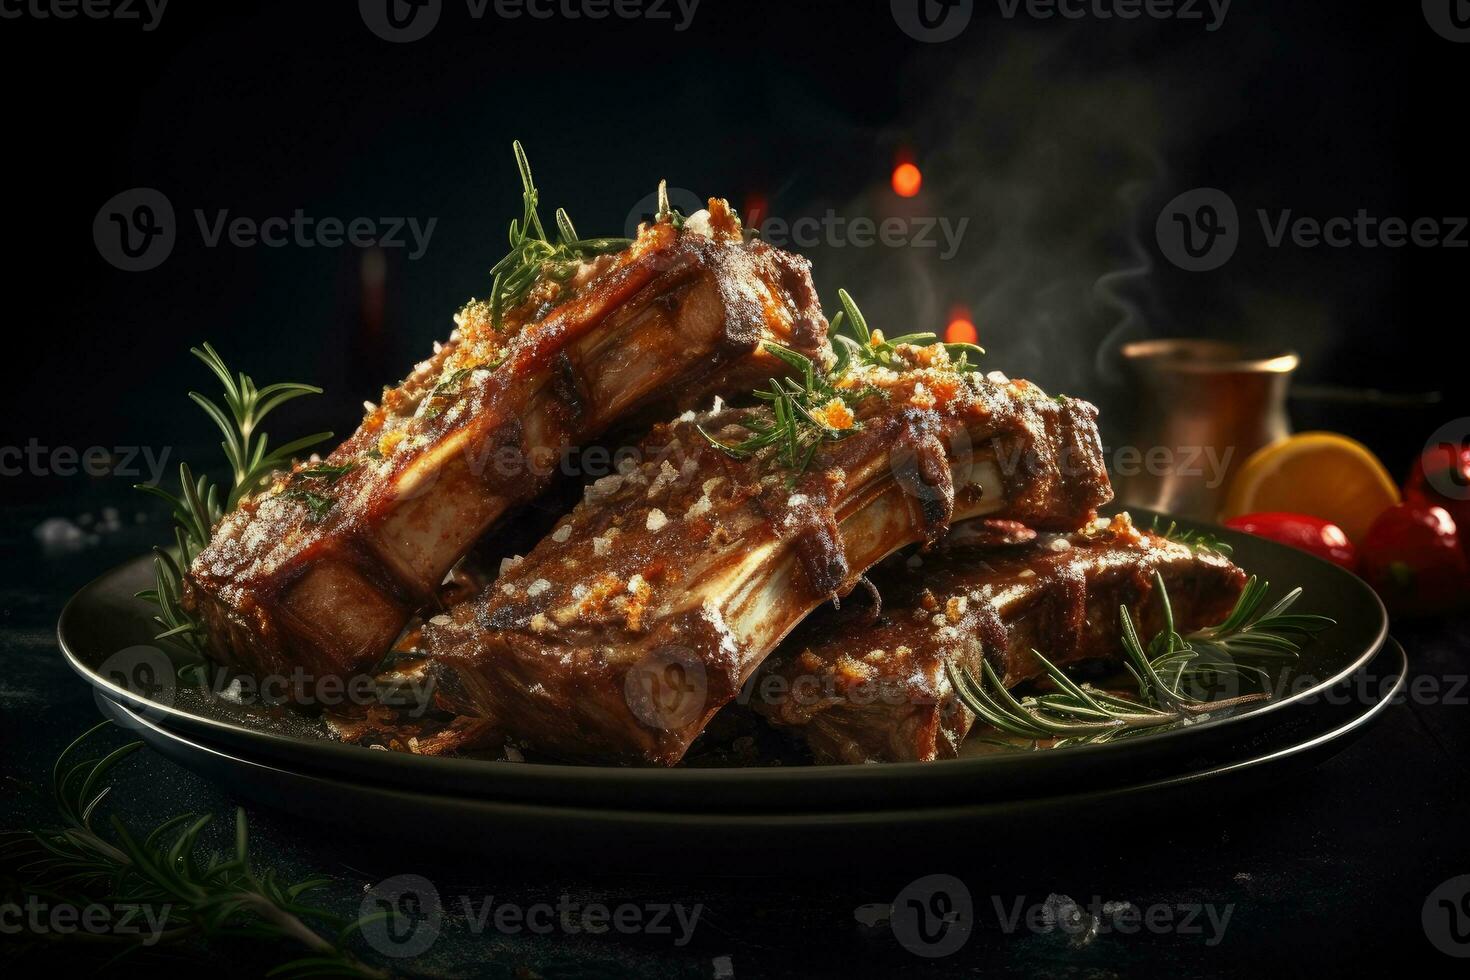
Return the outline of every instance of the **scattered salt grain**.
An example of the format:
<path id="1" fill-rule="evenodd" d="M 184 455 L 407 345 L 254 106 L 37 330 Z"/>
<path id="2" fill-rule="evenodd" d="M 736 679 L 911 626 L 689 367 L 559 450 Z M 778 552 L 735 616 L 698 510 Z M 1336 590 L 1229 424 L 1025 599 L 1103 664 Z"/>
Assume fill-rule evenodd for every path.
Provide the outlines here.
<path id="1" fill-rule="evenodd" d="M 654 508 L 649 511 L 646 521 L 646 529 L 651 532 L 656 532 L 663 528 L 668 522 L 668 518 L 661 509 Z"/>
<path id="2" fill-rule="evenodd" d="M 542 594 L 551 588 L 551 583 L 547 580 L 538 578 L 527 587 L 527 595 L 533 598 Z"/>
<path id="3" fill-rule="evenodd" d="M 564 543 L 570 538 L 572 531 L 572 525 L 569 523 L 559 526 L 550 537 L 555 543 Z"/>
<path id="4" fill-rule="evenodd" d="M 624 476 L 615 474 L 600 478 L 588 487 L 585 494 L 588 503 L 594 503 L 608 498 L 615 494 L 622 485 Z"/>

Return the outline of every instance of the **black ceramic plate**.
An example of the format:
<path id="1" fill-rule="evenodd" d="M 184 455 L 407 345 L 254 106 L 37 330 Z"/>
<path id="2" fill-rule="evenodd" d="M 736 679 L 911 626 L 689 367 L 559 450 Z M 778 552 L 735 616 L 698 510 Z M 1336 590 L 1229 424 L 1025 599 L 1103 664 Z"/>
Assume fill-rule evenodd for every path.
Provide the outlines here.
<path id="1" fill-rule="evenodd" d="M 670 811 L 648 808 L 540 805 L 409 790 L 390 785 L 319 775 L 245 758 L 190 739 L 104 698 L 105 711 L 165 756 L 252 799 L 369 839 L 388 834 L 402 847 L 404 828 L 412 828 L 412 842 L 454 841 L 454 849 L 478 851 L 514 861 L 517 855 L 534 855 L 538 864 L 551 855 L 568 860 L 596 859 L 599 866 L 682 873 L 687 855 L 697 853 L 701 867 L 730 868 L 751 874 L 753 854 L 801 853 L 806 866 L 834 861 L 849 865 L 872 846 L 890 858 L 896 853 L 951 852 L 957 840 L 981 841 L 987 829 L 1002 833 L 1009 844 L 1022 833 L 1045 834 L 1118 820 L 1167 811 L 1175 821 L 1223 794 L 1255 789 L 1317 764 L 1348 746 L 1403 693 L 1407 663 L 1402 648 L 1390 640 L 1372 662 L 1332 688 L 1306 700 L 1249 746 L 1162 778 L 1126 780 L 1108 788 L 927 806 L 803 808 L 793 812 Z"/>
<path id="2" fill-rule="evenodd" d="M 1299 585 L 1306 590 L 1297 610 L 1331 616 L 1338 624 L 1309 643 L 1300 658 L 1277 679 L 1277 698 L 1184 727 L 1114 742 L 1040 751 L 988 752 L 974 740 L 958 760 L 922 764 L 646 769 L 436 758 L 372 750 L 333 740 L 317 720 L 297 712 L 266 713 L 173 681 L 172 665 L 154 641 L 149 607 L 132 595 L 151 584 L 150 561 L 142 558 L 108 573 L 79 592 L 63 611 L 59 627 L 60 646 L 73 668 L 105 697 L 126 706 L 160 729 L 219 752 L 322 777 L 362 780 L 408 792 L 571 807 L 765 813 L 963 804 L 1102 789 L 1171 777 L 1216 763 L 1223 748 L 1244 754 L 1303 705 L 1362 669 L 1385 644 L 1388 617 L 1373 591 L 1351 574 L 1303 553 L 1258 538 L 1212 529 L 1235 547 L 1235 561 L 1273 584 L 1273 597 Z"/>

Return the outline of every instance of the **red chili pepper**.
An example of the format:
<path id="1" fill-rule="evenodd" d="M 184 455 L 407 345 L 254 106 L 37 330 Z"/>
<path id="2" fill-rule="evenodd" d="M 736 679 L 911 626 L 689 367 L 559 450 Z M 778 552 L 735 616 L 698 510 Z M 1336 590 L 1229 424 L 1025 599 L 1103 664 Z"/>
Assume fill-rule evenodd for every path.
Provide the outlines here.
<path id="1" fill-rule="evenodd" d="M 1444 508 L 1407 502 L 1388 509 L 1373 524 L 1363 542 L 1360 574 L 1376 589 L 1392 611 L 1407 614 L 1432 614 L 1456 609 L 1470 599 L 1470 565 L 1462 549 L 1454 520 Z"/>
<path id="2" fill-rule="evenodd" d="M 1426 450 L 1416 461 L 1404 488 L 1405 501 L 1444 508 L 1462 531 L 1460 544 L 1470 559 L 1470 445 L 1456 447 L 1450 444 L 1441 444 Z"/>
<path id="3" fill-rule="evenodd" d="M 1343 530 L 1335 524 L 1312 516 L 1292 513 L 1271 512 L 1244 515 L 1226 521 L 1225 526 L 1294 547 L 1353 571 L 1357 563 L 1357 551 Z"/>

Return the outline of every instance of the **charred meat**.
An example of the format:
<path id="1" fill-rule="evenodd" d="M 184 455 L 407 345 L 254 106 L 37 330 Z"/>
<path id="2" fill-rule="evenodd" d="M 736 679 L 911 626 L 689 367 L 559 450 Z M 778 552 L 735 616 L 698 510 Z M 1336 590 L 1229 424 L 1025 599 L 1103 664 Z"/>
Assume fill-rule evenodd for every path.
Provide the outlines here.
<path id="1" fill-rule="evenodd" d="M 1045 674 L 1031 650 L 1040 650 L 1058 666 L 1120 661 L 1119 608 L 1125 605 L 1144 636 L 1161 629 L 1162 609 L 1154 597 L 1156 572 L 1163 576 L 1181 632 L 1217 623 L 1230 612 L 1247 579 L 1227 558 L 1136 529 L 1124 514 L 1069 535 L 1036 537 L 1003 523 L 977 522 L 957 527 L 943 547 L 929 555 L 897 556 L 874 573 L 872 579 L 883 600 L 878 617 L 854 605 L 814 616 L 770 658 L 748 689 L 749 704 L 772 724 L 800 735 L 821 762 L 922 761 L 954 757 L 975 718 L 953 695 L 945 665 L 950 660 L 977 673 L 982 655 L 1010 687 Z"/>
<path id="2" fill-rule="evenodd" d="M 745 237 L 727 204 L 713 199 L 708 210 L 679 223 L 668 216 L 644 227 L 630 248 L 564 269 L 545 270 L 514 310 L 474 301 L 458 314 L 456 331 L 398 387 L 386 390 L 352 437 L 321 461 L 296 465 L 227 516 L 186 576 L 184 605 L 204 622 L 211 651 L 222 661 L 264 674 L 300 665 L 321 675 L 367 670 L 384 654 L 414 612 L 433 605 L 436 590 L 452 566 L 486 531 L 546 489 L 556 475 L 561 452 L 599 437 L 614 425 L 667 415 L 708 399 L 711 393 L 744 389 L 788 370 L 764 345 L 772 340 L 826 365 L 833 358 L 806 261 Z"/>
<path id="3" fill-rule="evenodd" d="M 671 765 L 789 631 L 815 607 L 853 591 L 866 570 L 900 547 L 941 540 L 952 521 L 987 515 L 1065 531 L 1084 526 L 1111 496 L 1095 425 L 1095 408 L 1082 401 L 1052 398 L 1024 381 L 991 380 L 956 368 L 943 346 L 899 347 L 893 367 L 858 362 L 822 381 L 822 398 L 811 398 L 812 374 L 803 398 L 771 398 L 767 408 L 687 416 L 652 430 L 641 462 L 590 487 L 584 500 L 527 557 L 511 563 L 483 594 L 437 618 L 424 630 L 423 651 L 459 675 L 465 701 L 453 710 L 490 717 L 506 734 L 531 749 L 563 758 Z"/>

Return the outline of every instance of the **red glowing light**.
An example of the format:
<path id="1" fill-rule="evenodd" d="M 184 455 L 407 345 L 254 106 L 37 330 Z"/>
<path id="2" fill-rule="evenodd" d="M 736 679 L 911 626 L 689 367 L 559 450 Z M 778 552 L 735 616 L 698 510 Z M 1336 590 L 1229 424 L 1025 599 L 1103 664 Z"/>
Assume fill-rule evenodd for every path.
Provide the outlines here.
<path id="1" fill-rule="evenodd" d="M 945 342 L 950 343 L 978 344 L 978 330 L 971 320 L 967 311 L 958 310 L 951 314 L 951 319 L 945 331 Z"/>
<path id="2" fill-rule="evenodd" d="M 922 186 L 922 173 L 916 165 L 910 162 L 903 162 L 896 166 L 892 175 L 892 185 L 895 192 L 901 197 L 910 198 L 918 194 Z"/>
<path id="3" fill-rule="evenodd" d="M 769 203 L 765 195 L 758 191 L 752 191 L 745 198 L 743 211 L 745 216 L 744 223 L 747 228 L 759 229 L 764 222 L 769 212 Z"/>

